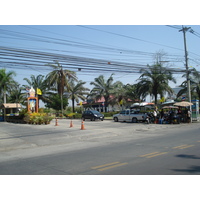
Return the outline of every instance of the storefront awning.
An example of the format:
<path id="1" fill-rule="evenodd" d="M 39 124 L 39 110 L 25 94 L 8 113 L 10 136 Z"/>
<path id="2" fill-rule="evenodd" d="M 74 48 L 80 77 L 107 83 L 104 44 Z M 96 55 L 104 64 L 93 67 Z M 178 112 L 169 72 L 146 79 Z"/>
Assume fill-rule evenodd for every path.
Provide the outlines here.
<path id="1" fill-rule="evenodd" d="M 20 103 L 5 103 L 1 104 L 0 108 L 2 109 L 5 108 L 21 108 L 21 107 Z"/>

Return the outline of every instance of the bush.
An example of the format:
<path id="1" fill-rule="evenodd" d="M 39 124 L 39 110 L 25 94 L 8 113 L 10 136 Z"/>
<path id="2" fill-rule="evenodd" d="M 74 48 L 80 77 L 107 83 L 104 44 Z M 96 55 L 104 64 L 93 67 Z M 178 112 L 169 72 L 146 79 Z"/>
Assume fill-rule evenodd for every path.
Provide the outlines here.
<path id="1" fill-rule="evenodd" d="M 49 124 L 53 118 L 53 117 L 47 115 L 49 114 L 45 113 L 26 113 L 24 119 L 25 122 L 31 124 Z"/>
<path id="2" fill-rule="evenodd" d="M 66 117 L 70 119 L 72 118 L 75 119 L 81 119 L 82 115 L 81 113 L 69 113 L 65 115 L 67 116 Z"/>
<path id="3" fill-rule="evenodd" d="M 119 112 L 120 111 L 116 112 L 109 112 L 101 113 L 105 116 L 103 117 L 111 117 L 115 114 L 118 114 Z"/>

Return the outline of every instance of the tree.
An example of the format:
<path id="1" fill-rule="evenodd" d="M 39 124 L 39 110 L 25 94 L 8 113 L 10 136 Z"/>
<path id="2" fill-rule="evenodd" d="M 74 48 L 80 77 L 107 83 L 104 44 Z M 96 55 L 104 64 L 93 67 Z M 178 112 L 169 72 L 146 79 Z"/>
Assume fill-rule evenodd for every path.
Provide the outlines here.
<path id="1" fill-rule="evenodd" d="M 149 66 L 148 64 L 147 69 L 141 69 L 140 72 L 142 74 L 139 78 L 138 86 L 139 94 L 145 96 L 148 94 L 153 95 L 155 98 L 155 104 L 157 104 L 157 99 L 159 93 L 162 98 L 166 92 L 170 94 L 174 93 L 173 92 L 172 88 L 169 85 L 169 81 L 174 81 L 172 82 L 176 83 L 176 81 L 173 76 L 170 70 L 167 69 L 160 64 L 155 64 L 157 65 Z"/>
<path id="2" fill-rule="evenodd" d="M 200 72 L 198 72 L 194 67 L 191 71 L 190 69 L 190 76 L 189 76 L 191 87 L 190 86 L 191 92 L 191 94 L 194 99 L 195 95 L 200 101 Z M 183 88 L 178 92 L 177 97 L 179 97 L 184 94 L 187 94 L 187 80 L 186 80 L 179 86 Z M 185 74 L 181 77 L 186 77 L 186 74 Z"/>
<path id="3" fill-rule="evenodd" d="M 111 100 L 111 95 L 113 95 L 113 87 L 114 89 L 113 82 L 113 74 L 111 74 L 111 75 L 106 81 L 105 78 L 103 75 L 101 75 L 97 78 L 94 79 L 94 81 L 90 83 L 90 85 L 94 85 L 94 87 L 91 91 L 90 95 L 88 95 L 94 98 L 96 99 L 94 100 L 98 100 L 102 98 L 103 96 L 105 100 L 104 104 L 105 106 L 105 108 L 107 108 Z"/>
<path id="4" fill-rule="evenodd" d="M 127 100 L 126 96 L 126 92 L 124 84 L 120 81 L 116 81 L 118 82 L 113 83 L 113 89 L 112 93 L 114 93 L 114 95 L 112 101 L 111 100 L 110 104 L 115 105 L 117 103 L 119 104 L 117 105 L 122 105 L 124 101 L 125 102 Z"/>
<path id="5" fill-rule="evenodd" d="M 51 94 L 49 97 L 50 101 L 47 102 L 46 105 L 47 108 L 52 108 L 58 111 L 61 110 L 61 106 L 60 108 L 61 103 L 61 99 L 59 95 L 60 94 Z M 66 98 L 62 100 L 63 108 L 63 109 L 67 108 L 65 107 L 68 106 L 68 101 Z"/>
<path id="6" fill-rule="evenodd" d="M 16 85 L 12 87 L 12 89 L 7 90 L 9 91 L 8 102 L 15 103 L 20 103 L 24 105 L 27 105 L 25 104 L 26 98 L 25 94 L 22 93 L 23 88 L 19 86 L 21 85 L 17 84 Z"/>
<path id="7" fill-rule="evenodd" d="M 4 97 L 3 98 L 3 102 L 6 103 L 6 98 L 7 90 L 15 85 L 16 85 L 16 80 L 15 82 L 13 77 L 17 74 L 13 71 L 6 72 L 6 69 L 0 69 L 0 96 Z"/>
<path id="8" fill-rule="evenodd" d="M 87 98 L 83 95 L 88 95 L 89 93 L 87 91 L 91 90 L 85 87 L 84 88 L 84 84 L 87 82 L 78 81 L 76 84 L 74 80 L 71 80 L 69 83 L 68 92 L 67 90 L 68 95 L 67 95 L 70 100 L 71 98 L 72 102 L 72 112 L 75 112 L 75 105 L 74 107 L 75 100 L 78 104 L 79 100 L 79 99 L 84 100 Z"/>
<path id="9" fill-rule="evenodd" d="M 49 101 L 49 89 L 48 89 L 49 87 L 45 78 L 46 77 L 45 76 L 41 75 L 41 74 L 37 76 L 31 75 L 30 79 L 26 78 L 23 79 L 29 84 L 27 85 L 23 85 L 24 88 L 22 89 L 26 90 L 26 88 L 28 88 L 33 87 L 36 92 L 37 90 L 37 88 L 41 90 L 42 91 L 42 95 L 38 95 L 38 99 L 43 101 L 45 103 Z"/>
<path id="10" fill-rule="evenodd" d="M 64 70 L 62 66 L 58 61 L 53 61 L 56 63 L 54 64 L 46 64 L 52 68 L 55 69 L 46 76 L 47 83 L 48 81 L 49 86 L 52 86 L 56 88 L 59 95 L 62 96 L 64 92 L 64 88 L 66 87 L 69 88 L 69 80 L 77 80 L 76 73 L 72 71 L 68 70 Z"/>
<path id="11" fill-rule="evenodd" d="M 135 84 L 131 85 L 132 84 L 127 84 L 126 86 L 125 84 L 126 98 L 130 99 L 134 102 L 137 102 L 141 100 L 142 99 L 144 99 L 145 95 L 144 97 L 142 96 L 143 97 L 140 96 L 138 88 L 139 88 L 139 84 Z"/>

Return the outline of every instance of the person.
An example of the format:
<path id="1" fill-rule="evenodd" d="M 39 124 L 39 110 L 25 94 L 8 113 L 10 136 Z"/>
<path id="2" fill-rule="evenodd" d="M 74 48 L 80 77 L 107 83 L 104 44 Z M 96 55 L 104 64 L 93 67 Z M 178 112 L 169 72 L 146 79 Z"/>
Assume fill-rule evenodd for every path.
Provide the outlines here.
<path id="1" fill-rule="evenodd" d="M 174 116 L 174 112 L 170 107 L 169 114 L 169 123 L 171 124 L 173 121 Z"/>
<path id="2" fill-rule="evenodd" d="M 150 123 L 149 122 L 149 120 L 148 115 L 145 111 L 144 118 L 144 122 Z"/>
<path id="3" fill-rule="evenodd" d="M 187 115 L 187 122 L 190 123 L 191 121 L 191 114 L 190 110 L 188 110 Z"/>
<path id="4" fill-rule="evenodd" d="M 189 109 L 185 108 L 183 116 L 184 116 L 184 122 L 186 123 L 188 120 L 188 110 Z"/>
<path id="5" fill-rule="evenodd" d="M 177 116 L 178 123 L 180 123 L 182 118 L 182 112 L 180 108 L 180 106 L 177 111 L 178 111 Z"/>
<path id="6" fill-rule="evenodd" d="M 155 109 L 153 113 L 154 119 L 154 123 L 156 123 L 157 113 L 157 111 Z"/>
<path id="7" fill-rule="evenodd" d="M 160 113 L 160 118 L 163 119 L 164 115 L 164 110 L 162 109 Z"/>

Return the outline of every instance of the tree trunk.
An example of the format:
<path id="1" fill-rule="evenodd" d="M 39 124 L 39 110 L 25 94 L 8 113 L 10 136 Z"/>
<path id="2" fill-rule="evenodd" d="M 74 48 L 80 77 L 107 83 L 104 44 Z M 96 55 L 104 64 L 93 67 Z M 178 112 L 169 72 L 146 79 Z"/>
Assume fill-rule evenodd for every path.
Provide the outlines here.
<path id="1" fill-rule="evenodd" d="M 75 112 L 75 108 L 74 103 L 75 99 L 73 97 L 72 99 L 72 112 L 74 113 Z"/>

